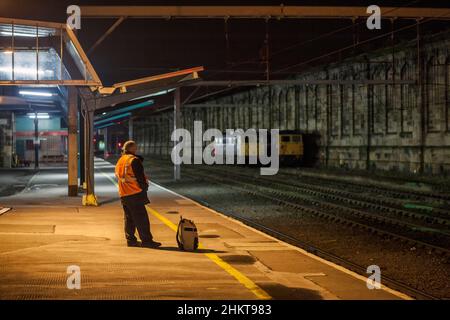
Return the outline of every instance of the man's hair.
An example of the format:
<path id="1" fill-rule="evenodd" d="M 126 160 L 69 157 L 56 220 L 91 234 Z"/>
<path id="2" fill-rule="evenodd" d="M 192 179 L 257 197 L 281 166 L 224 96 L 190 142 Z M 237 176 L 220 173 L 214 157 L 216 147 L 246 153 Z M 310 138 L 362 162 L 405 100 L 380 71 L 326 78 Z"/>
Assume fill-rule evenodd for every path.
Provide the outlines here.
<path id="1" fill-rule="evenodd" d="M 135 141 L 129 140 L 130 141 L 126 141 L 123 146 L 122 151 L 124 153 L 129 152 L 129 149 L 134 146 L 136 146 L 136 142 Z"/>

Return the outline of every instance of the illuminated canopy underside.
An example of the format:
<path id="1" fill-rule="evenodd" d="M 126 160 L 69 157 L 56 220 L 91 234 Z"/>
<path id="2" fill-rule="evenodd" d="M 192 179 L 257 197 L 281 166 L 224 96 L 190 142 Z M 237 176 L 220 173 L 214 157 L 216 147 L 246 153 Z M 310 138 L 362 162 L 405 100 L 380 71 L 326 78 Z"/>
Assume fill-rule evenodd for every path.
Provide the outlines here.
<path id="1" fill-rule="evenodd" d="M 117 83 L 110 87 L 104 87 L 72 30 L 67 25 L 58 23 L 14 19 L 0 18 L 0 85 L 63 86 L 81 86 L 79 92 L 89 111 L 98 110 L 141 99 L 163 92 L 168 93 L 173 89 L 198 79 L 198 72 L 203 71 L 203 67 L 198 67 Z"/>
<path id="2" fill-rule="evenodd" d="M 0 18 L 0 85 L 24 85 L 28 84 L 39 85 L 66 85 L 101 86 L 101 82 L 74 34 L 65 24 L 46 22 Z"/>

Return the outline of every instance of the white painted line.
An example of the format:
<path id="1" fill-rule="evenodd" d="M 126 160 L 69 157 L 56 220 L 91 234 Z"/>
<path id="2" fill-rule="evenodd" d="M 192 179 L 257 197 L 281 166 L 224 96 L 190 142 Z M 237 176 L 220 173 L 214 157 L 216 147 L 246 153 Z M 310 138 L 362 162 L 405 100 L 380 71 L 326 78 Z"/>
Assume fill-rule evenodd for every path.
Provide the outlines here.
<path id="1" fill-rule="evenodd" d="M 21 190 L 18 194 L 22 194 L 23 193 L 31 187 L 32 183 L 40 172 L 39 169 L 32 177 L 28 182 L 26 185 L 26 187 Z"/>
<path id="2" fill-rule="evenodd" d="M 2 215 L 10 210 L 12 209 L 8 207 L 6 208 L 0 207 L 0 215 Z"/>

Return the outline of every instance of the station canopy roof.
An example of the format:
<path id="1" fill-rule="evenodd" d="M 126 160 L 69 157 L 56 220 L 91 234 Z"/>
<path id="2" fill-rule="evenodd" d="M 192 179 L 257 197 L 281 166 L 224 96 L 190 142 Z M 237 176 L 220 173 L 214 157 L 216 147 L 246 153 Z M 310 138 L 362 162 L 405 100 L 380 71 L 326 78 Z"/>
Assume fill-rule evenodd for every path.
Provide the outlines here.
<path id="1" fill-rule="evenodd" d="M 64 24 L 36 21 L 0 18 L 0 85 L 68 85 L 101 86 L 100 80 L 72 30 Z"/>
<path id="2" fill-rule="evenodd" d="M 198 72 L 203 71 L 203 67 L 198 67 L 117 83 L 105 88 L 74 33 L 67 24 L 40 21 L 4 18 L 0 18 L 0 85 L 17 86 L 77 86 L 81 87 L 79 92 L 88 105 L 89 109 L 117 108 L 121 104 L 136 100 L 144 99 L 162 92 L 168 93 L 172 89 L 182 86 L 185 81 L 198 79 Z"/>

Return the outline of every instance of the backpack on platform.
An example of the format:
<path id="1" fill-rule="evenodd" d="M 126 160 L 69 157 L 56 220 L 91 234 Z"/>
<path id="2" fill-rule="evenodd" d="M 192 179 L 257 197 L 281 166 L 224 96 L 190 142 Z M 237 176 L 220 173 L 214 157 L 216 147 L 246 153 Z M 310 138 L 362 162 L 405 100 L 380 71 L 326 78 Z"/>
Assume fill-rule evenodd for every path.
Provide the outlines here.
<path id="1" fill-rule="evenodd" d="M 189 251 L 193 251 L 197 249 L 199 243 L 198 238 L 198 234 L 197 229 L 195 223 L 191 220 L 185 219 L 180 216 L 180 221 L 178 225 L 176 237 L 177 242 L 178 246 L 181 250 Z"/>

